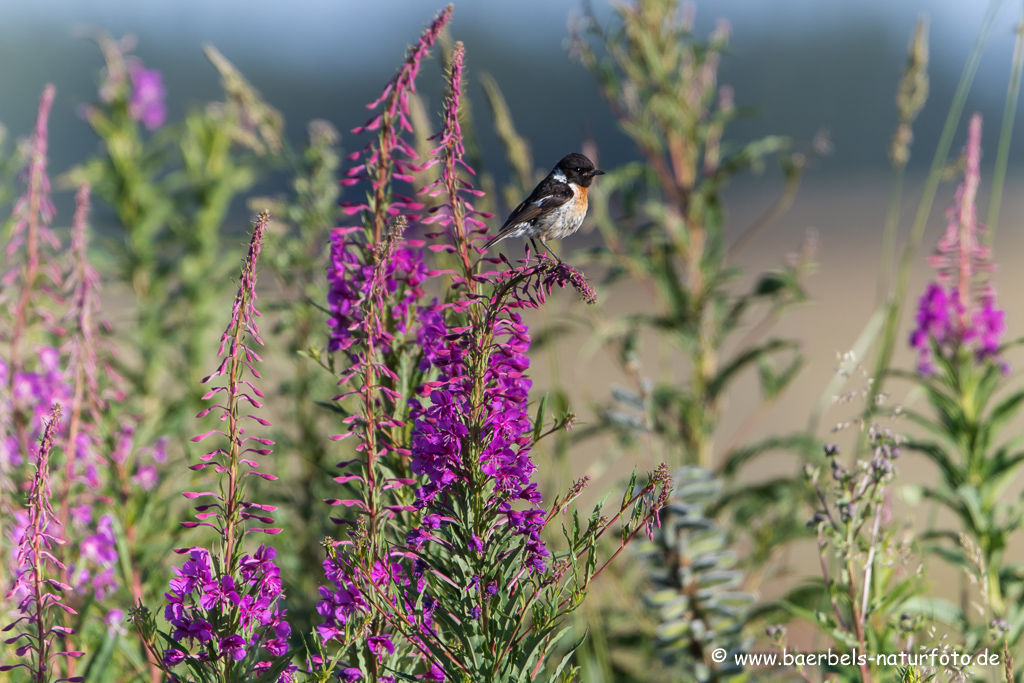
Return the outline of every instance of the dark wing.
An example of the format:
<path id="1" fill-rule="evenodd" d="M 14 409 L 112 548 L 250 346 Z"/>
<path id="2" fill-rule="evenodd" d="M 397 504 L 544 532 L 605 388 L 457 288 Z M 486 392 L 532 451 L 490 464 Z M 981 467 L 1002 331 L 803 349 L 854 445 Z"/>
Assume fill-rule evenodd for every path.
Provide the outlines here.
<path id="1" fill-rule="evenodd" d="M 571 188 L 565 183 L 553 181 L 549 178 L 538 185 L 528 198 L 521 203 L 510 215 L 498 232 L 499 236 L 517 226 L 524 223 L 531 223 L 541 216 L 573 199 L 574 194 Z"/>

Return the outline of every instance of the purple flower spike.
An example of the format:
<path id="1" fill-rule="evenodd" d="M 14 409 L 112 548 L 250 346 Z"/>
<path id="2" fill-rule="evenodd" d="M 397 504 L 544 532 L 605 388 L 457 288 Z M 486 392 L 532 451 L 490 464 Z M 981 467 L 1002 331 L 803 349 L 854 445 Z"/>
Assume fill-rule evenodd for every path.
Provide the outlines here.
<path id="1" fill-rule="evenodd" d="M 947 211 L 947 229 L 929 263 L 937 270 L 937 281 L 929 284 L 925 294 L 920 298 L 916 318 L 917 325 L 910 335 L 909 344 L 919 352 L 918 371 L 926 376 L 934 372 L 933 347 L 938 349 L 943 356 L 950 357 L 961 347 L 971 346 L 976 360 L 981 362 L 996 356 L 1006 331 L 1005 312 L 996 306 L 996 291 L 990 277 L 995 270 L 991 250 L 982 243 L 986 227 L 977 221 L 976 197 L 980 181 L 980 162 L 982 121 L 979 114 L 974 114 L 970 119 L 965 150 L 966 164 L 963 181 L 956 191 L 954 202 Z"/>
<path id="2" fill-rule="evenodd" d="M 228 425 L 226 431 L 216 430 L 194 437 L 192 441 L 202 441 L 214 434 L 224 434 L 227 444 L 200 456 L 201 462 L 191 468 L 200 470 L 213 465 L 218 473 L 228 473 L 228 480 L 240 489 L 245 477 L 252 473 L 272 480 L 275 476 L 254 471 L 260 465 L 253 457 L 270 455 L 272 440 L 246 434 L 245 425 L 250 420 L 262 426 L 270 426 L 268 421 L 247 411 L 261 407 L 263 394 L 252 380 L 262 378 L 254 363 L 262 360 L 252 346 L 263 345 L 257 320 L 261 315 L 256 306 L 256 272 L 264 233 L 269 222 L 269 215 L 265 212 L 259 215 L 254 227 L 248 254 L 241 272 L 239 288 L 233 305 L 231 319 L 222 335 L 218 351 L 221 360 L 218 368 L 201 382 L 206 383 L 223 375 L 227 385 L 215 386 L 205 394 L 204 400 L 217 399 L 217 403 L 199 413 L 199 418 L 215 413 Z M 273 510 L 242 499 L 232 493 L 225 497 L 210 493 L 219 503 L 213 506 L 201 505 L 196 507 L 198 522 L 182 522 L 186 527 L 207 526 L 217 529 L 224 539 L 226 557 L 234 557 L 234 547 L 242 534 L 251 531 L 275 533 L 279 530 L 260 526 L 272 523 L 270 516 L 253 514 L 251 508 Z M 213 517 L 218 523 L 203 521 L 212 516 L 206 513 L 211 506 L 217 511 Z M 257 525 L 244 530 L 243 523 L 256 520 Z"/>
<path id="3" fill-rule="evenodd" d="M 369 296 L 394 296 L 388 303 L 390 316 L 395 322 L 395 329 L 400 333 L 406 333 L 410 319 L 424 293 L 420 286 L 427 278 L 427 271 L 421 250 L 396 245 L 378 273 L 373 266 L 364 264 L 359 253 L 363 246 L 354 236 L 351 230 L 339 229 L 331 232 L 331 263 L 328 272 L 328 302 L 332 315 L 328 322 L 331 332 L 328 348 L 331 353 L 346 350 L 369 333 L 375 336 L 370 341 L 378 348 L 386 350 L 390 347 L 391 335 L 379 325 L 369 325 L 365 317 L 364 304 Z M 376 277 L 382 280 L 380 290 L 374 289 Z"/>
<path id="4" fill-rule="evenodd" d="M 9 631 L 20 624 L 23 631 L 4 640 L 5 644 L 16 646 L 13 652 L 18 656 L 29 655 L 29 662 L 5 666 L 3 670 L 18 667 L 30 669 L 32 680 L 47 681 L 52 657 L 59 656 L 82 657 L 82 652 L 53 652 L 52 634 L 73 635 L 75 631 L 49 621 L 49 614 L 55 607 L 73 615 L 78 613 L 63 603 L 59 593 L 71 590 L 70 586 L 47 576 L 49 568 L 57 576 L 67 572 L 67 567 L 56 559 L 57 547 L 65 542 L 60 535 L 60 523 L 52 509 L 49 460 L 62 410 L 58 404 L 52 409 L 37 453 L 36 470 L 29 490 L 27 523 L 14 554 L 17 565 L 14 586 L 6 596 L 6 600 L 14 599 L 21 617 L 3 627 L 2 631 Z"/>
<path id="5" fill-rule="evenodd" d="M 451 18 L 452 7 L 449 6 L 439 14 L 414 46 L 410 48 L 405 62 L 394 79 L 390 81 L 379 98 L 367 106 L 378 111 L 364 125 L 354 129 L 352 133 L 374 132 L 373 137 L 363 150 L 349 156 L 353 163 L 340 182 L 346 187 L 369 181 L 371 187 L 364 201 L 342 203 L 343 211 L 349 216 L 363 211 L 367 239 L 372 244 L 379 244 L 384 236 L 386 224 L 395 216 L 409 213 L 422 208 L 412 197 L 390 193 L 393 178 L 410 184 L 413 172 L 419 169 L 415 163 L 418 156 L 414 148 L 401 136 L 413 130 L 410 119 L 409 96 L 415 92 L 415 82 L 421 63 L 425 59 L 441 31 Z"/>
<path id="6" fill-rule="evenodd" d="M 54 304 L 60 304 L 61 270 L 53 257 L 61 244 L 50 227 L 55 215 L 55 209 L 50 197 L 50 182 L 47 172 L 48 130 L 49 118 L 56 92 L 53 85 L 46 85 L 40 98 L 35 130 L 28 147 L 27 166 L 23 173 L 25 191 L 15 202 L 12 213 L 13 227 L 4 249 L 3 270 L 0 274 L 0 305 L 9 311 L 14 323 L 5 340 L 9 349 L 6 364 L 0 362 L 0 379 L 8 397 L 13 398 L 16 409 L 32 411 L 31 430 L 22 424 L 0 424 L 0 459 L 19 465 L 30 458 L 33 451 L 32 444 L 42 434 L 43 424 L 53 403 L 41 399 L 47 394 L 65 404 L 71 403 L 68 396 L 57 397 L 55 391 L 62 382 L 55 372 L 59 364 L 59 356 L 54 348 L 39 357 L 47 371 L 44 376 L 26 372 L 24 339 L 30 326 L 40 324 L 45 331 L 58 338 L 66 336 L 52 317 L 39 314 L 50 306 L 39 301 L 40 294 L 48 295 Z M 0 417 L 6 417 L 7 411 L 0 411 Z"/>
<path id="7" fill-rule="evenodd" d="M 160 128 L 165 122 L 167 111 L 165 102 L 166 92 L 163 82 L 162 74 L 157 70 L 146 69 L 139 63 L 133 63 L 129 68 L 132 84 L 132 94 L 129 106 L 129 112 L 133 119 L 140 122 L 150 131 Z"/>
<path id="8" fill-rule="evenodd" d="M 244 534 L 252 530 L 276 534 L 278 530 L 265 528 L 275 507 L 245 500 L 244 477 L 260 466 L 254 457 L 269 455 L 272 440 L 247 434 L 244 421 L 250 419 L 265 427 L 268 421 L 247 412 L 261 407 L 263 395 L 252 380 L 261 378 L 254 364 L 261 359 L 252 346 L 262 344 L 257 319 L 261 316 L 256 306 L 256 269 L 269 216 L 264 211 L 256 221 L 229 322 L 217 350 L 221 358 L 219 368 L 202 382 L 224 375 L 227 383 L 209 390 L 204 399 L 217 399 L 218 403 L 199 413 L 202 417 L 214 411 L 227 426 L 193 438 L 198 442 L 214 434 L 225 436 L 226 444 L 201 456 L 198 470 L 213 464 L 217 473 L 228 475 L 219 492 L 184 492 L 186 499 L 214 499 L 195 506 L 197 522 L 181 522 L 185 527 L 208 526 L 218 531 L 221 541 L 215 555 L 202 547 L 176 551 L 190 555 L 180 568 L 173 568 L 177 576 L 170 581 L 165 617 L 174 628 L 174 638 L 179 641 L 188 640 L 189 645 L 216 643 L 213 656 L 208 644 L 195 654 L 166 651 L 162 663 L 169 668 L 193 657 L 217 671 L 224 658 L 240 662 L 261 647 L 274 657 L 287 657 L 290 627 L 285 620 L 280 572 L 273 561 L 275 550 L 261 545 L 251 556 L 239 550 Z M 261 671 L 275 665 L 274 661 L 260 662 Z"/>
<path id="9" fill-rule="evenodd" d="M 442 129 L 437 138 L 438 144 L 431 152 L 431 158 L 424 168 L 441 165 L 441 177 L 421 191 L 431 197 L 443 196 L 444 201 L 424 223 L 435 223 L 449 231 L 451 246 L 445 245 L 446 250 L 454 249 L 461 266 L 462 276 L 454 278 L 455 286 L 464 286 L 470 294 L 475 294 L 481 277 L 473 275 L 472 259 L 478 254 L 473 242 L 483 239 L 487 229 L 483 219 L 490 218 L 492 214 L 476 211 L 471 202 L 484 193 L 475 189 L 464 175 L 474 176 L 475 172 L 464 160 L 465 151 L 460 121 L 464 47 L 459 41 L 451 53 L 448 88 Z"/>
<path id="10" fill-rule="evenodd" d="M 983 296 L 981 301 L 982 307 L 974 312 L 972 319 L 973 327 L 977 334 L 979 341 L 977 352 L 979 360 L 995 355 L 999 348 L 1001 339 L 1007 331 L 1005 320 L 1005 311 L 997 308 L 995 304 L 995 296 L 993 292 Z"/>
<path id="11" fill-rule="evenodd" d="M 232 635 L 220 639 L 219 643 L 221 651 L 235 661 L 240 661 L 246 658 L 246 645 L 245 640 L 240 636 L 236 635 Z"/>

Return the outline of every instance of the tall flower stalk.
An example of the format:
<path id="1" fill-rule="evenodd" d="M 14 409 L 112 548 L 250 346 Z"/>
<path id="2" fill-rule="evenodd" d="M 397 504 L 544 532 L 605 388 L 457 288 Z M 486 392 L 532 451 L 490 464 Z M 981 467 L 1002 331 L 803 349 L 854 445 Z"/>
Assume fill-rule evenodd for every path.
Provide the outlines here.
<path id="1" fill-rule="evenodd" d="M 969 121 L 965 153 L 966 163 L 963 179 L 947 212 L 948 226 L 929 262 L 938 272 L 917 304 L 916 326 L 910 334 L 910 344 L 919 354 L 916 380 L 923 388 L 934 417 L 911 410 L 906 415 L 927 430 L 921 438 L 911 441 L 910 447 L 924 455 L 940 469 L 940 482 L 923 489 L 925 495 L 954 512 L 960 520 L 961 545 L 967 541 L 977 547 L 977 566 L 985 604 L 994 618 L 1017 618 L 1007 614 L 1007 592 L 1016 590 L 1007 579 L 1003 559 L 1009 536 L 1021 526 L 1022 513 L 1015 502 L 1016 512 L 1006 512 L 1005 488 L 1018 471 L 1022 458 L 1009 443 L 1000 439 L 1000 430 L 1016 416 L 1024 402 L 1024 391 L 1017 390 L 1000 397 L 1009 368 L 1001 341 L 1006 331 L 1005 312 L 996 306 L 997 293 L 991 276 L 995 269 L 990 248 L 984 245 L 985 226 L 978 222 L 975 202 L 980 180 L 982 118 L 976 113 Z"/>
<path id="2" fill-rule="evenodd" d="M 341 182 L 343 186 L 353 186 L 364 180 L 372 184 L 364 202 L 342 204 L 349 215 L 365 212 L 372 244 L 381 243 L 386 227 L 392 217 L 403 210 L 413 210 L 421 208 L 411 197 L 393 194 L 392 178 L 411 183 L 417 155 L 412 146 L 403 138 L 404 134 L 413 132 L 408 101 L 415 91 L 415 82 L 421 65 L 444 27 L 450 20 L 453 8 L 450 4 L 434 20 L 415 45 L 410 48 L 405 62 L 396 75 L 387 85 L 379 98 L 367 106 L 378 111 L 363 125 L 352 130 L 354 134 L 376 131 L 378 135 L 360 151 L 350 154 L 349 159 L 354 162 Z"/>
<path id="3" fill-rule="evenodd" d="M 255 364 L 261 360 L 252 345 L 262 345 L 257 319 L 261 315 L 256 307 L 256 268 L 269 215 L 263 212 L 256 221 L 229 322 L 219 345 L 220 366 L 202 382 L 224 377 L 224 383 L 209 390 L 203 399 L 222 401 L 199 412 L 199 419 L 215 413 L 226 426 L 223 430 L 211 430 L 193 438 L 197 443 L 218 434 L 225 443 L 199 456 L 200 462 L 189 467 L 196 472 L 212 468 L 219 477 L 219 491 L 186 492 L 182 495 L 191 500 L 206 498 L 213 501 L 195 506 L 196 519 L 180 523 L 187 528 L 207 527 L 213 529 L 220 541 L 211 549 L 195 546 L 174 551 L 188 557 L 171 581 L 164 616 L 174 632 L 158 631 L 154 619 L 141 604 L 132 615 L 149 651 L 160 661 L 161 668 L 175 679 L 174 668 L 183 664 L 200 680 L 231 681 L 251 680 L 252 675 L 266 675 L 269 680 L 292 681 L 293 667 L 287 657 L 290 627 L 285 618 L 280 573 L 273 560 L 276 552 L 263 544 L 251 555 L 243 554 L 242 539 L 249 532 L 280 533 L 280 529 L 270 527 L 274 507 L 249 500 L 244 481 L 251 475 L 274 481 L 275 475 L 260 471 L 256 456 L 269 456 L 272 440 L 247 434 L 250 423 L 269 427 L 269 421 L 245 411 L 261 408 L 262 393 L 253 381 L 261 378 Z M 157 637 L 169 645 L 160 652 Z"/>
<path id="4" fill-rule="evenodd" d="M 61 275 L 51 254 L 59 248 L 59 241 L 49 226 L 56 213 L 50 197 L 50 182 L 47 171 L 48 121 L 56 91 L 53 85 L 47 85 L 42 94 L 26 170 L 26 191 L 14 206 L 15 222 L 5 248 L 5 256 L 9 264 L 17 254 L 24 251 L 24 260 L 10 268 L 2 277 L 3 291 L 0 300 L 12 313 L 6 374 L 4 378 L 8 395 L 14 396 L 17 377 L 25 370 L 25 338 L 33 322 L 38 319 L 55 328 L 53 311 L 47 309 L 38 299 L 40 292 L 57 299 Z M 11 417 L 18 448 L 23 455 L 29 453 L 32 434 L 24 412 L 15 409 Z M 7 291 L 17 291 L 15 298 L 9 301 Z M 17 290 L 9 286 L 16 281 L 21 285 Z"/>
<path id="5" fill-rule="evenodd" d="M 919 353 L 919 371 L 925 375 L 934 373 L 933 355 L 937 354 L 951 359 L 964 348 L 972 347 L 975 358 L 980 361 L 995 355 L 1006 331 L 1005 314 L 996 304 L 996 291 L 988 276 L 995 271 L 991 249 L 984 244 L 985 227 L 977 219 L 976 198 L 980 180 L 980 161 L 982 121 L 979 114 L 974 114 L 969 121 L 967 144 L 965 150 L 966 166 L 963 181 L 957 189 L 954 202 L 947 211 L 947 229 L 929 263 L 937 270 L 937 279 L 928 285 L 926 292 L 920 299 L 916 317 L 917 327 L 911 332 L 910 343 Z"/>
<path id="6" fill-rule="evenodd" d="M 533 421 L 527 411 L 531 383 L 526 375 L 530 337 L 518 309 L 540 305 L 555 284 L 587 284 L 579 272 L 544 257 L 502 271 L 477 272 L 475 243 L 486 227 L 468 198 L 479 196 L 468 177 L 474 173 L 465 161 L 459 123 L 464 47 L 457 43 L 449 61 L 449 82 L 442 130 L 427 166 L 440 166 L 440 177 L 423 191 L 442 202 L 422 221 L 442 228 L 428 236 L 430 251 L 455 255 L 457 271 L 442 299 L 421 305 L 423 280 L 411 274 L 422 272 L 422 240 L 403 240 L 406 219 L 396 220 L 382 242 L 374 243 L 376 215 L 371 204 L 362 205 L 364 229 L 348 228 L 337 244 L 331 299 L 336 335 L 331 349 L 344 353 L 342 408 L 359 457 L 340 463 L 346 473 L 336 480 L 356 495 L 327 502 L 353 512 L 338 520 L 348 532 L 329 544 L 319 630 L 328 654 L 323 670 L 346 680 L 394 681 L 412 676 L 455 681 L 537 679 L 565 631 L 557 628 L 562 616 L 577 606 L 602 565 L 597 556 L 597 539 L 621 521 L 619 552 L 638 532 L 653 525 L 667 494 L 668 474 L 663 467 L 643 486 L 631 486 L 610 521 L 596 509 L 586 528 L 574 517 L 566 549 L 552 552 L 542 537 L 545 527 L 569 507 L 587 484 L 583 479 L 546 507 L 533 477 L 532 446 L 544 433 L 544 415 Z M 567 658 L 546 672 L 555 681 L 566 672 Z M 389 297 L 411 307 L 381 305 Z M 410 327 L 406 315 L 414 304 L 417 312 Z M 556 423 L 551 431 L 568 426 L 568 419 Z M 427 277 L 452 271 L 424 271 Z"/>
<path id="7" fill-rule="evenodd" d="M 54 274 L 44 272 L 46 263 L 41 256 L 41 249 L 47 244 L 55 251 L 60 244 L 49 226 L 56 212 L 50 198 L 50 183 L 47 170 L 48 121 L 56 91 L 53 85 L 47 85 L 41 97 L 35 130 L 32 140 L 32 150 L 27 171 L 27 192 L 16 204 L 14 211 L 19 217 L 6 247 L 6 253 L 9 258 L 25 245 L 26 257 L 21 277 L 22 287 L 14 309 L 14 323 L 11 340 L 10 363 L 12 369 L 16 371 L 21 367 L 20 344 L 27 328 L 28 318 L 33 312 L 33 298 L 38 277 Z"/>
<path id="8" fill-rule="evenodd" d="M 88 259 L 87 217 L 89 208 L 90 186 L 83 182 L 76 195 L 76 208 L 72 224 L 71 239 L 72 267 L 68 282 L 70 290 L 70 309 L 67 317 L 73 322 L 69 355 L 73 373 L 74 396 L 72 400 L 68 439 L 68 444 L 75 444 L 83 428 L 83 412 L 95 418 L 99 410 L 98 356 L 95 336 L 96 330 L 95 317 L 99 308 L 99 275 Z M 65 463 L 65 486 L 69 485 L 73 478 L 74 458 L 68 457 Z M 68 496 L 64 494 L 61 518 L 67 520 Z"/>
<path id="9" fill-rule="evenodd" d="M 69 397 L 61 372 L 58 353 L 52 346 L 61 333 L 57 318 L 62 275 L 55 256 L 61 245 L 50 227 L 56 212 L 50 198 L 50 182 L 47 172 L 48 123 L 56 90 L 48 84 L 41 95 L 34 132 L 26 149 L 23 177 L 25 186 L 23 194 L 15 201 L 4 248 L 4 269 L 0 277 L 0 317 L 4 322 L 0 337 L 5 343 L 5 356 L 0 362 L 0 431 L 0 538 L 7 537 L 15 546 L 19 541 L 18 505 L 14 504 L 16 484 L 31 476 L 25 471 L 34 459 L 34 444 L 42 435 L 48 414 L 55 403 L 66 403 Z M 8 587 L 9 557 L 4 557 L 0 564 L 0 591 Z M 36 353 L 28 353 L 29 342 L 43 342 Z"/>
<path id="10" fill-rule="evenodd" d="M 22 632 L 3 640 L 6 645 L 16 645 L 9 652 L 19 657 L 29 656 L 29 662 L 13 664 L 9 660 L 0 666 L 0 672 L 25 667 L 34 683 L 46 683 L 53 680 L 54 660 L 59 657 L 77 658 L 85 653 L 78 651 L 55 651 L 54 638 L 64 638 L 75 633 L 72 629 L 62 626 L 50 617 L 55 607 L 74 615 L 75 610 L 64 604 L 60 593 L 72 590 L 71 586 L 47 575 L 53 573 L 64 574 L 68 569 L 57 557 L 57 548 L 65 543 L 59 521 L 53 509 L 50 476 L 50 459 L 61 415 L 59 403 L 50 411 L 36 459 L 36 470 L 29 489 L 28 520 L 17 550 L 18 574 L 13 588 L 6 596 L 7 601 L 15 597 L 21 617 L 3 627 L 2 632 L 9 632 L 18 627 Z M 82 681 L 83 677 L 66 677 L 55 681 Z"/>
<path id="11" fill-rule="evenodd" d="M 427 276 L 421 241 L 410 243 L 403 238 L 410 213 L 423 207 L 411 197 L 394 194 L 394 179 L 410 184 L 417 154 L 403 136 L 412 132 L 407 103 L 421 65 L 451 15 L 451 6 L 438 15 L 411 49 L 404 65 L 370 108 L 379 107 L 378 113 L 355 133 L 376 131 L 376 135 L 363 150 L 348 157 L 353 163 L 341 182 L 345 188 L 369 182 L 365 202 L 342 203 L 344 213 L 360 216 L 362 224 L 335 229 L 332 234 L 328 302 L 331 310 L 329 352 L 345 364 L 337 375 L 342 391 L 335 399 L 345 414 L 346 432 L 335 439 L 355 437 L 357 458 L 338 464 L 345 472 L 335 480 L 358 497 L 329 499 L 327 503 L 356 513 L 333 519 L 349 532 L 329 545 L 318 611 L 325 619 L 317 631 L 321 641 L 320 670 L 325 679 L 335 671 L 366 671 L 381 676 L 386 665 L 377 655 L 397 656 L 381 616 L 369 612 L 358 567 L 368 567 L 376 578 L 390 566 L 386 526 L 407 521 L 414 510 L 407 446 L 406 399 L 423 372 L 417 366 L 414 323 Z"/>

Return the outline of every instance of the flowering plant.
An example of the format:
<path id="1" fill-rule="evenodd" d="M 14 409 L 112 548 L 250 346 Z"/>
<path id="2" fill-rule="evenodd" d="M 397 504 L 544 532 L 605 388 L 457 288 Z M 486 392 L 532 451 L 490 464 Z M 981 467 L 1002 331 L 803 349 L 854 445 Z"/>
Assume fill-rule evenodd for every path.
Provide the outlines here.
<path id="1" fill-rule="evenodd" d="M 227 424 L 225 431 L 213 430 L 192 438 L 198 442 L 219 434 L 227 443 L 199 457 L 200 462 L 189 467 L 196 472 L 212 468 L 220 477 L 220 491 L 184 492 L 189 500 L 210 498 L 213 502 L 196 505 L 196 521 L 181 522 L 185 528 L 208 527 L 215 531 L 220 541 L 213 550 L 195 546 L 175 551 L 188 557 L 171 581 L 163 618 L 174 628 L 173 634 L 158 629 L 152 616 L 141 603 L 131 615 L 150 653 L 160 662 L 160 667 L 176 680 L 174 669 L 183 663 L 199 681 L 249 681 L 254 672 L 271 680 L 289 681 L 295 668 L 286 656 L 291 628 L 285 618 L 280 572 L 274 562 L 275 550 L 262 544 L 253 554 L 243 554 L 242 539 L 249 532 L 280 533 L 280 529 L 268 527 L 274 507 L 247 500 L 245 481 L 250 475 L 273 481 L 275 476 L 258 470 L 259 464 L 253 457 L 269 455 L 271 440 L 245 433 L 249 421 L 268 427 L 268 421 L 253 414 L 244 414 L 245 407 L 260 408 L 263 394 L 248 376 L 261 378 L 254 364 L 261 359 L 251 346 L 262 343 L 256 318 L 260 315 L 256 307 L 256 266 L 269 216 L 263 212 L 256 222 L 229 324 L 222 335 L 218 355 L 223 356 L 218 367 L 203 383 L 224 376 L 226 384 L 213 387 L 203 398 L 223 401 L 201 411 L 198 418 L 214 413 Z M 169 646 L 160 650 L 157 637 Z"/>
<path id="2" fill-rule="evenodd" d="M 474 173 L 465 161 L 459 121 L 464 48 L 457 43 L 450 58 L 444 123 L 429 160 L 421 167 L 401 135 L 411 131 L 405 107 L 419 64 L 450 15 L 444 11 L 410 51 L 408 61 L 376 104 L 381 111 L 358 131 L 373 130 L 379 134 L 355 159 L 362 161 L 347 174 L 348 185 L 370 182 L 366 201 L 348 207 L 363 223 L 334 231 L 329 303 L 333 314 L 329 366 L 340 364 L 338 408 L 348 429 L 339 439 L 355 437 L 357 457 L 339 464 L 344 473 L 336 479 L 352 496 L 326 501 L 349 512 L 337 520 L 344 532 L 329 544 L 319 608 L 323 681 L 332 671 L 346 681 L 394 681 L 424 675 L 428 680 L 493 681 L 537 680 L 567 629 L 559 629 L 560 618 L 580 604 L 591 582 L 612 557 L 599 563 L 597 541 L 621 521 L 619 552 L 640 530 L 652 528 L 668 491 L 669 478 L 663 466 L 641 487 L 633 480 L 610 519 L 597 508 L 585 525 L 574 512 L 563 550 L 553 550 L 545 537 L 556 517 L 570 507 L 587 484 L 581 479 L 546 507 L 535 482 L 531 448 L 545 434 L 545 415 L 529 416 L 529 335 L 520 310 L 541 305 L 555 285 L 571 285 L 590 301 L 593 295 L 579 271 L 542 256 L 513 265 L 504 258 L 482 262 L 503 263 L 508 270 L 480 271 L 477 245 L 486 229 L 471 200 L 481 194 L 468 179 Z M 421 192 L 433 206 L 393 192 L 392 183 L 437 165 L 441 174 Z M 424 248 L 452 259 L 451 270 L 428 270 Z M 551 680 L 566 680 L 572 676 L 568 655 L 544 673 Z M 426 301 L 426 288 L 445 275 L 451 283 L 440 298 Z M 421 239 L 408 238 L 414 223 L 431 226 Z M 555 421 L 552 430 L 572 425 L 569 417 Z"/>
<path id="3" fill-rule="evenodd" d="M 47 637 L 61 637 L 64 651 L 83 652 L 85 643 L 105 639 L 111 646 L 121 632 L 127 590 L 137 599 L 143 597 L 141 551 L 127 546 L 139 530 L 138 515 L 160 480 L 155 465 L 164 460 L 165 439 L 143 448 L 137 424 L 124 400 L 123 381 L 113 366 L 114 354 L 101 336 L 99 277 L 88 258 L 88 216 L 91 187 L 83 183 L 76 193 L 69 248 L 62 249 L 59 233 L 50 226 L 55 216 L 47 173 L 48 119 L 56 91 L 48 85 L 41 98 L 35 133 L 27 148 L 26 191 L 15 205 L 0 296 L 5 314 L 0 334 L 8 343 L 0 363 L 0 496 L 0 531 L 11 553 L 0 562 L 0 582 L 16 601 L 1 604 L 37 624 L 55 596 L 45 597 L 36 616 L 28 614 L 23 576 L 40 575 L 49 566 L 48 582 L 66 593 L 59 601 L 66 611 L 55 614 L 46 638 L 37 635 L 35 648 L 18 648 L 14 655 L 36 658 L 32 665 L 38 677 L 53 674 L 75 679 L 81 665 L 72 658 L 46 664 Z M 28 491 L 43 475 L 46 501 L 31 497 L 24 505 L 19 491 Z M 13 551 L 42 538 L 47 550 L 36 563 L 35 550 Z M 45 463 L 41 463 L 33 445 L 42 440 L 46 446 Z M 52 412 L 60 407 L 65 419 L 57 421 Z M 87 673 L 96 660 L 87 659 L 84 668 Z M 147 453 L 155 463 L 142 460 Z"/>
<path id="4" fill-rule="evenodd" d="M 1002 428 L 1017 416 L 1024 401 L 1022 389 L 1004 393 L 1009 366 L 1002 355 L 1011 344 L 1001 341 L 1006 332 L 1005 312 L 997 307 L 991 250 L 984 242 L 986 227 L 978 221 L 975 201 L 980 184 L 982 118 L 975 113 L 968 124 L 964 177 L 947 212 L 948 227 L 929 263 L 937 269 L 937 275 L 920 298 L 909 342 L 920 356 L 915 381 L 922 386 L 934 418 L 915 410 L 907 410 L 907 417 L 926 430 L 922 436 L 912 439 L 908 448 L 921 453 L 938 467 L 941 477 L 935 485 L 911 488 L 917 499 L 928 498 L 950 509 L 960 521 L 962 534 L 953 538 L 953 548 L 937 538 L 933 550 L 944 556 L 953 551 L 976 576 L 989 617 L 1017 619 L 1014 605 L 1019 589 L 1005 572 L 1004 555 L 1010 535 L 1021 527 L 1024 511 L 1019 501 L 1006 502 L 1004 491 L 1024 460 L 1024 455 L 1011 442 L 999 438 Z M 979 624 L 967 640 L 972 643 L 984 642 L 987 624 Z M 1007 636 L 1013 642 L 1021 637 L 1019 629 Z"/>
<path id="5" fill-rule="evenodd" d="M 984 361 L 997 358 L 1001 337 L 1006 333 L 1005 312 L 996 306 L 997 291 L 989 278 L 995 269 L 990 248 L 984 245 L 985 226 L 978 222 L 975 201 L 980 182 L 981 117 L 976 113 L 969 122 L 964 180 L 957 190 L 954 202 L 947 211 L 948 227 L 929 263 L 937 270 L 937 279 L 928 284 L 925 294 L 920 298 L 916 318 L 917 325 L 910 335 L 910 345 L 919 352 L 918 373 L 927 376 L 936 374 L 937 365 L 948 372 L 964 353 L 978 364 L 988 366 Z M 996 367 L 1007 373 L 1010 367 L 997 363 Z"/>

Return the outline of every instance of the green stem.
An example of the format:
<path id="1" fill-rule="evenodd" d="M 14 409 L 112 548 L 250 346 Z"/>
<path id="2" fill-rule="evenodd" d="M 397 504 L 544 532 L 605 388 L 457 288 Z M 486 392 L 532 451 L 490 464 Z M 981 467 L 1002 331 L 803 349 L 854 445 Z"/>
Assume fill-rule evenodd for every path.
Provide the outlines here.
<path id="1" fill-rule="evenodd" d="M 978 37 L 969 55 L 947 116 L 928 175 L 912 228 L 910 241 L 904 248 L 901 258 L 896 289 L 887 307 L 888 313 L 880 347 L 872 377 L 875 381 L 866 406 L 866 412 L 872 411 L 878 397 L 882 392 L 886 377 L 885 373 L 890 364 L 895 345 L 896 336 L 916 250 L 920 246 L 951 145 L 994 20 L 1004 0 L 991 0 Z"/>
<path id="2" fill-rule="evenodd" d="M 892 183 L 886 215 L 883 236 L 881 259 L 879 269 L 879 277 L 876 295 L 876 305 L 882 306 L 890 295 L 890 282 L 894 266 L 895 248 L 898 229 L 904 178 L 905 174 L 905 166 L 901 164 L 893 167 Z"/>
<path id="3" fill-rule="evenodd" d="M 1011 75 L 1005 103 L 999 142 L 993 176 L 993 183 L 986 221 L 988 229 L 985 239 L 988 246 L 992 246 L 1000 211 L 1001 198 L 1005 182 L 1011 139 L 1021 82 L 1022 70 L 1024 66 L 1024 16 L 1016 29 L 1016 38 L 1012 61 Z"/>

